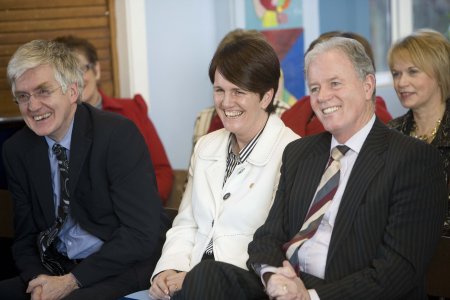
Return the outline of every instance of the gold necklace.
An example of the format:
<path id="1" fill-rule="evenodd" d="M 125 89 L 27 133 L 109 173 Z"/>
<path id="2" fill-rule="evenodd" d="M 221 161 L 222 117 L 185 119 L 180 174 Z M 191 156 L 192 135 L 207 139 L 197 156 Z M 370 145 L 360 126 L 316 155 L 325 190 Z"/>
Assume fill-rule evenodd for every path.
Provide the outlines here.
<path id="1" fill-rule="evenodd" d="M 416 133 L 417 126 L 415 122 L 414 123 L 412 127 L 412 129 L 410 133 L 410 136 L 426 142 L 429 143 L 431 143 L 435 137 L 441 123 L 441 119 L 438 119 L 435 126 L 431 132 L 431 133 L 429 136 L 428 134 L 418 135 Z"/>

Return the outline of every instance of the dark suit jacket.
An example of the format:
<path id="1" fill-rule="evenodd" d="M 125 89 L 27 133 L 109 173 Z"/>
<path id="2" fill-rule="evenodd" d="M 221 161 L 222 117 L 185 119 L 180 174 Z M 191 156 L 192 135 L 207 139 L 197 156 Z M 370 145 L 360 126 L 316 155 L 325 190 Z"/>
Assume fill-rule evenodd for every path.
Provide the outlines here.
<path id="1" fill-rule="evenodd" d="M 161 236 L 165 230 L 161 217 L 162 213 L 161 201 L 158 194 L 153 169 L 145 142 L 135 125 L 130 120 L 115 114 L 98 110 L 86 104 L 79 104 L 75 113 L 70 152 L 69 179 L 71 201 L 70 205 L 72 215 L 82 228 L 101 239 L 104 243 L 101 249 L 84 260 L 71 271 L 84 287 L 121 273 L 136 263 L 150 258 L 158 253 Z M 6 142 L 3 148 L 3 157 L 7 172 L 9 189 L 12 193 L 14 208 L 15 241 L 13 247 L 13 255 L 22 278 L 26 281 L 39 274 L 48 273 L 41 264 L 38 252 L 36 238 L 39 232 L 51 226 L 55 219 L 55 212 L 47 144 L 44 137 L 38 136 L 26 126 Z"/>
<path id="2" fill-rule="evenodd" d="M 424 273 L 437 244 L 446 209 L 447 191 L 442 161 L 438 152 L 434 147 L 389 129 L 377 119 L 361 150 L 353 168 L 339 207 L 329 247 L 324 280 L 305 273 L 299 274 L 308 289 L 315 289 L 321 299 L 425 299 Z M 265 224 L 256 231 L 254 240 L 249 246 L 249 269 L 255 262 L 279 267 L 286 258 L 281 248 L 283 243 L 290 240 L 301 227 L 312 198 L 318 185 L 329 156 L 331 136 L 328 132 L 294 141 L 287 146 L 284 153 L 279 188 L 272 208 Z"/>

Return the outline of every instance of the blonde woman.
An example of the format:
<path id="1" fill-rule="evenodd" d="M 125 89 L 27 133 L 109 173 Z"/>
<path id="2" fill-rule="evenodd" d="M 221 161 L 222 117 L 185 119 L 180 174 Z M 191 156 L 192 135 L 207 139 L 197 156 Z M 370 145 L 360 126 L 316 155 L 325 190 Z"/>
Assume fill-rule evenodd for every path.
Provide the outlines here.
<path id="1" fill-rule="evenodd" d="M 409 109 L 406 114 L 391 121 L 387 124 L 392 128 L 396 129 L 405 134 L 421 140 L 434 146 L 440 151 L 443 158 L 448 184 L 450 177 L 450 69 L 450 43 L 446 37 L 437 31 L 426 29 L 422 29 L 396 42 L 391 48 L 388 54 L 388 62 L 393 77 L 394 87 L 402 106 Z M 450 213 L 444 225 L 444 235 L 450 236 Z"/>

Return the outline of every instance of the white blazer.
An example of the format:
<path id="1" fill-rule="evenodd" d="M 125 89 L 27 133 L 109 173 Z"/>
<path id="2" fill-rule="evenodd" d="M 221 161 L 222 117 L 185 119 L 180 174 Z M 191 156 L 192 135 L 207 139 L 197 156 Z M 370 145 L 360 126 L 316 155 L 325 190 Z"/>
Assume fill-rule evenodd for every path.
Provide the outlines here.
<path id="1" fill-rule="evenodd" d="M 290 142 L 300 137 L 283 124 L 280 118 L 272 114 L 269 118 L 265 127 L 254 149 L 244 163 L 238 164 L 223 187 L 223 183 L 226 167 L 228 141 L 230 132 L 224 129 L 218 130 L 202 137 L 197 143 L 192 156 L 189 171 L 188 183 L 181 202 L 178 214 L 174 220 L 172 228 L 167 232 L 167 237 L 159 260 L 152 276 L 152 280 L 155 275 L 165 270 L 172 269 L 182 271 L 189 271 L 200 262 L 210 240 L 213 239 L 213 248 L 215 260 L 229 263 L 245 269 L 248 256 L 247 250 L 248 244 L 252 241 L 254 232 L 264 223 L 271 207 L 278 185 L 282 156 L 285 146 Z"/>

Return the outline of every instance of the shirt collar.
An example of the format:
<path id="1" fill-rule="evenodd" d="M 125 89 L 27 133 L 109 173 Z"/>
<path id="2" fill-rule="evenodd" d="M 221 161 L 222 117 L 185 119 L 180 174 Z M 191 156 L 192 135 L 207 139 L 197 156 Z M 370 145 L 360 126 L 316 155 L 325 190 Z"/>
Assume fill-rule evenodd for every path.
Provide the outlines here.
<path id="1" fill-rule="evenodd" d="M 70 146 L 72 134 L 74 120 L 73 119 L 69 127 L 69 128 L 66 133 L 62 140 L 58 143 L 65 148 L 65 149 L 70 150 Z M 53 146 L 56 142 L 47 136 L 45 136 L 46 141 L 50 149 L 52 149 Z"/>
<path id="2" fill-rule="evenodd" d="M 368 123 L 363 127 L 346 142 L 345 145 L 349 147 L 350 149 L 358 154 L 359 154 L 363 144 L 371 130 L 375 121 L 375 115 L 374 113 Z M 331 154 L 331 149 L 340 144 L 335 138 L 334 135 L 332 138 L 330 152 Z"/>
<path id="3" fill-rule="evenodd" d="M 264 126 L 258 133 L 257 133 L 255 137 L 251 138 L 253 139 L 239 151 L 239 163 L 241 163 L 245 161 L 249 156 L 256 145 L 263 131 L 264 131 L 265 125 Z M 235 135 L 232 133 L 230 133 L 228 145 L 228 155 L 235 155 L 232 150 L 236 143 L 237 143 Z"/>

